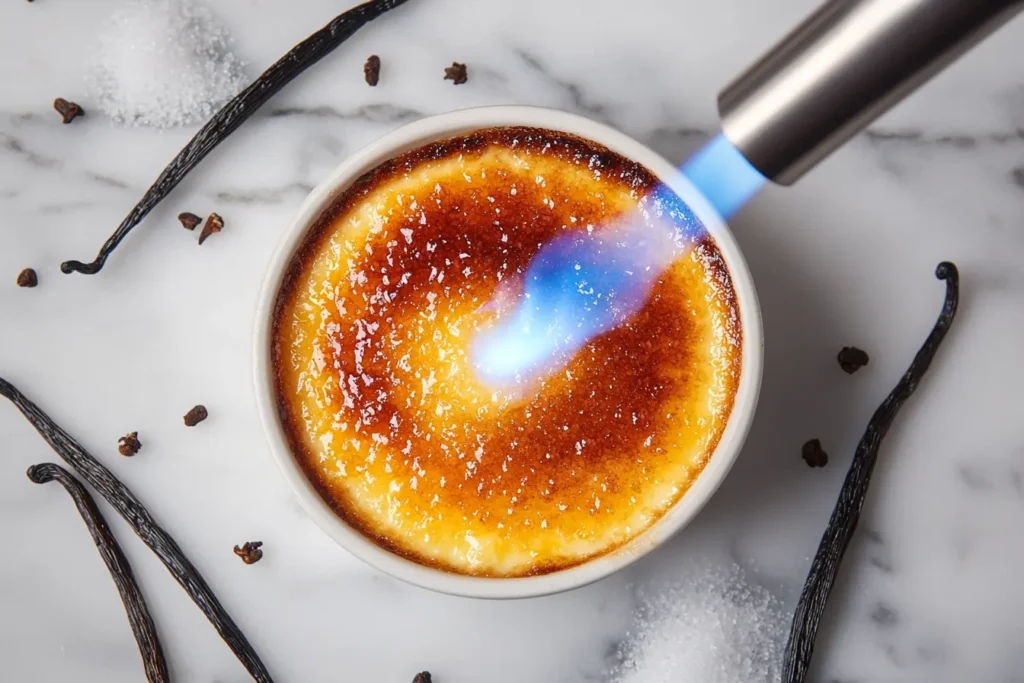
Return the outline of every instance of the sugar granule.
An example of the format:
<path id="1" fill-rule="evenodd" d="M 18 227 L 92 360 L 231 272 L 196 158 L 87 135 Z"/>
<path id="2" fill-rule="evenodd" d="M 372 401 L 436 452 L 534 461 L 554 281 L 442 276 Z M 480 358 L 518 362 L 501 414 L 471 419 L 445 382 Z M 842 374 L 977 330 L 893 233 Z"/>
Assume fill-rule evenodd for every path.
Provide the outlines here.
<path id="1" fill-rule="evenodd" d="M 778 600 L 766 590 L 747 581 L 739 567 L 727 568 L 700 568 L 690 571 L 685 578 L 652 592 L 638 594 L 638 607 L 633 624 L 617 654 L 617 662 L 610 676 L 611 683 L 776 683 L 781 675 L 781 655 L 789 621 Z"/>
<path id="2" fill-rule="evenodd" d="M 244 62 L 233 52 L 233 39 L 209 9 L 191 0 L 129 0 L 117 8 L 100 32 L 94 60 L 88 72 L 87 83 L 91 96 L 100 110 L 109 115 L 115 122 L 126 125 L 167 128 L 197 123 L 209 118 L 223 103 L 247 86 Z"/>

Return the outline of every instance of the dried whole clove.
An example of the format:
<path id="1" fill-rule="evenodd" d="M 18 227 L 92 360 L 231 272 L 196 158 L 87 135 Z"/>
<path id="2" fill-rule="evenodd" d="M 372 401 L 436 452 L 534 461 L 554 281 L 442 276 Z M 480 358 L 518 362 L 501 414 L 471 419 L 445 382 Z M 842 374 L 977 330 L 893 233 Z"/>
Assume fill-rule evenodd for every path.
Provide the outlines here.
<path id="1" fill-rule="evenodd" d="M 169 570 L 171 574 L 214 626 L 219 634 L 258 683 L 272 683 L 272 679 L 256 652 L 222 605 L 194 565 L 190 562 L 176 542 L 156 521 L 137 497 L 103 465 L 12 384 L 0 377 L 0 394 L 12 402 L 47 442 L 74 470 L 76 474 L 103 496 Z"/>
<path id="2" fill-rule="evenodd" d="M 364 64 L 363 70 L 365 79 L 368 85 L 375 86 L 379 83 L 379 76 L 381 65 L 381 61 L 378 55 L 370 55 Z"/>
<path id="3" fill-rule="evenodd" d="M 452 80 L 455 85 L 466 83 L 468 79 L 468 74 L 466 65 L 458 62 L 453 62 L 451 67 L 446 67 L 444 71 L 445 75 L 444 80 Z"/>
<path id="4" fill-rule="evenodd" d="M 54 100 L 53 106 L 55 110 L 62 115 L 62 124 L 69 124 L 77 117 L 86 115 L 81 106 L 75 103 L 59 97 Z"/>
<path id="5" fill-rule="evenodd" d="M 419 673 L 413 678 L 413 683 L 432 683 L 432 678 L 430 673 L 426 671 Z"/>
<path id="6" fill-rule="evenodd" d="M 959 274 L 954 263 L 941 262 L 936 269 L 936 277 L 947 282 L 943 306 L 935 325 L 904 375 L 873 415 L 858 446 L 835 506 L 812 563 L 795 612 L 783 660 L 783 683 L 803 683 L 807 676 L 819 625 L 843 558 L 856 529 L 882 441 L 892 424 L 899 410 L 915 391 L 935 356 L 955 317 L 959 299 Z"/>
<path id="7" fill-rule="evenodd" d="M 240 557 L 245 564 L 250 565 L 259 561 L 263 556 L 263 552 L 261 549 L 263 543 L 259 541 L 247 542 L 240 546 L 234 546 L 233 551 L 236 555 Z"/>
<path id="8" fill-rule="evenodd" d="M 38 286 L 38 277 L 36 271 L 31 268 L 25 268 L 18 274 L 16 282 L 17 286 L 25 288 L 32 288 Z"/>
<path id="9" fill-rule="evenodd" d="M 131 566 L 97 506 L 88 492 L 66 469 L 52 463 L 31 466 L 27 472 L 29 479 L 37 484 L 58 481 L 70 495 L 88 529 L 99 552 L 118 589 L 142 658 L 147 678 L 151 683 L 162 683 L 170 680 L 162 647 L 152 618 L 144 598 L 135 579 Z"/>
<path id="10" fill-rule="evenodd" d="M 184 415 L 184 424 L 188 427 L 193 427 L 208 418 L 208 410 L 202 405 L 196 405 Z"/>
<path id="11" fill-rule="evenodd" d="M 223 228 L 224 222 L 221 216 L 216 213 L 211 213 L 207 219 L 199 237 L 198 244 L 202 245 L 209 236 L 215 233 L 219 233 Z"/>
<path id="12" fill-rule="evenodd" d="M 170 163 L 100 249 L 95 259 L 87 264 L 76 260 L 68 260 L 61 264 L 61 271 L 66 274 L 76 272 L 93 275 L 102 269 L 107 259 L 134 227 L 140 223 L 156 205 L 166 197 L 195 166 L 275 94 L 304 71 L 326 56 L 368 22 L 403 4 L 409 0 L 372 0 L 338 15 L 322 28 L 298 44 L 265 71 L 250 85 L 224 105 L 196 134 Z"/>
<path id="13" fill-rule="evenodd" d="M 828 462 L 828 456 L 822 447 L 820 440 L 815 438 L 808 441 L 802 446 L 802 458 L 811 468 L 824 467 Z"/>
<path id="14" fill-rule="evenodd" d="M 178 215 L 178 219 L 184 228 L 191 231 L 195 229 L 202 221 L 202 217 L 190 212 L 183 212 Z"/>
<path id="15" fill-rule="evenodd" d="M 128 457 L 136 455 L 140 450 L 142 446 L 141 442 L 137 438 L 139 432 L 132 432 L 118 439 L 118 450 L 121 455 Z"/>
<path id="16" fill-rule="evenodd" d="M 843 347 L 837 355 L 837 360 L 842 370 L 851 375 L 869 363 L 869 355 L 864 351 L 856 347 Z"/>

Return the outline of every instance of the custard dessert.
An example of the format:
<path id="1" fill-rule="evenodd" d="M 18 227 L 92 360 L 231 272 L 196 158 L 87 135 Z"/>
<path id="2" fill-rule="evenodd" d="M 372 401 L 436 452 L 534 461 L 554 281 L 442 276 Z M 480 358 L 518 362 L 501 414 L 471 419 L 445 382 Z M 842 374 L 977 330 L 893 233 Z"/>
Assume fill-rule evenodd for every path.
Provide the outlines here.
<path id="1" fill-rule="evenodd" d="M 275 310 L 272 354 L 279 414 L 296 458 L 325 501 L 350 525 L 381 546 L 420 564 L 459 574 L 492 577 L 535 576 L 575 566 L 619 548 L 650 528 L 687 490 L 712 456 L 730 415 L 741 372 L 742 334 L 737 300 L 726 265 L 715 243 L 688 208 L 643 167 L 587 139 L 535 128 L 492 128 L 430 144 L 387 161 L 359 179 L 317 220 L 286 272 Z M 687 247 L 654 281 L 638 309 L 624 323 L 589 340 L 556 370 L 518 391 L 492 385 L 477 372 L 471 351 L 475 336 L 495 323 L 491 300 L 503 282 L 521 275 L 544 244 L 569 231 L 601 231 L 625 216 L 672 222 Z"/>

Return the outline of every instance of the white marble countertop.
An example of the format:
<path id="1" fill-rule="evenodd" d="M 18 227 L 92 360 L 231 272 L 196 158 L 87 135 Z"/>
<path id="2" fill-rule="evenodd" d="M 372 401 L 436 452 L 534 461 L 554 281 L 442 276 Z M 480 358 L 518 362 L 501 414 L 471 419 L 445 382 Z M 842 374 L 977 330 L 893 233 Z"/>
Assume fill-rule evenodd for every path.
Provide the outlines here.
<path id="1" fill-rule="evenodd" d="M 572 110 L 609 122 L 678 162 L 714 129 L 716 90 L 814 6 L 816 0 L 593 0 L 589 2 L 417 0 L 368 27 L 290 86 L 216 151 L 147 219 L 97 277 L 59 274 L 64 258 L 88 259 L 194 130 L 120 129 L 94 114 L 63 127 L 50 105 L 58 94 L 90 107 L 83 83 L 84 57 L 115 0 L 10 2 L 0 9 L 0 374 L 19 385 L 131 486 L 195 561 L 280 681 L 407 681 L 426 668 L 442 683 L 599 681 L 632 619 L 632 586 L 671 576 L 685 555 L 738 562 L 792 607 L 865 420 L 906 367 L 938 312 L 943 291 L 932 270 L 943 258 L 956 261 L 964 278 L 961 314 L 932 371 L 887 438 L 865 512 L 818 645 L 814 681 L 1021 681 L 1024 673 L 1024 421 L 1022 415 L 1024 308 L 1024 18 L 1004 29 L 792 188 L 769 187 L 732 222 L 758 284 L 765 322 L 766 360 L 762 400 L 747 447 L 721 490 L 688 530 L 637 565 L 595 585 L 551 598 L 502 603 L 450 598 L 405 585 L 364 566 L 328 539 L 299 509 L 267 454 L 252 395 L 250 335 L 258 286 L 277 237 L 308 189 L 350 152 L 390 129 L 429 113 L 482 104 L 530 103 Z M 143 672 L 116 592 L 65 494 L 28 483 L 25 468 L 56 457 L 12 406 L 0 401 L 0 680 L 138 682 Z M 247 681 L 245 671 L 151 553 L 110 512 L 109 516 L 150 602 L 177 681 Z M 218 0 L 214 5 L 255 73 L 340 10 L 330 1 Z M 180 211 L 221 212 L 228 226 L 200 249 L 173 218 Z M 868 349 L 872 364 L 851 378 L 837 370 L 834 353 L 848 343 Z M 801 443 L 819 436 L 833 458 L 828 467 L 812 471 L 799 459 Z M 264 561 L 246 567 L 230 551 L 234 544 L 257 539 L 266 543 Z M 145 450 L 131 461 L 116 454 L 117 437 L 138 429 Z M 385 61 L 379 88 L 365 86 L 360 65 L 374 51 Z M 453 59 L 469 64 L 470 82 L 456 88 L 440 76 Z M 205 403 L 212 417 L 194 430 L 182 427 L 181 415 L 195 403 Z M 18 289 L 14 277 L 26 265 L 39 270 L 39 288 Z"/>

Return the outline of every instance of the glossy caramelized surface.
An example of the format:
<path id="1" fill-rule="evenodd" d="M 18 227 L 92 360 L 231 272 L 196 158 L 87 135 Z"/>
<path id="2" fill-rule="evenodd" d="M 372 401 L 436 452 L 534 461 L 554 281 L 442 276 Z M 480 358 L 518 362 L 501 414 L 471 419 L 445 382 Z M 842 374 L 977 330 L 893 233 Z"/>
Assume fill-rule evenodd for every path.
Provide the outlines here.
<path id="1" fill-rule="evenodd" d="M 587 140 L 534 128 L 490 129 L 432 144 L 385 163 L 355 182 L 314 227 L 287 273 L 276 311 L 273 352 L 280 415 L 297 458 L 326 501 L 350 524 L 384 547 L 423 564 L 458 573 L 500 577 L 540 574 L 572 566 L 617 548 L 643 532 L 684 494 L 711 456 L 729 417 L 740 374 L 741 336 L 737 303 L 721 254 L 693 216 L 643 168 Z M 501 281 L 523 271 L 540 246 L 564 230 L 595 230 L 639 209 L 641 214 L 677 221 L 691 248 L 658 279 L 644 307 L 628 323 L 590 341 L 562 370 L 518 396 L 486 385 L 477 377 L 468 354 L 475 331 L 493 323 L 489 309 L 481 310 Z"/>

